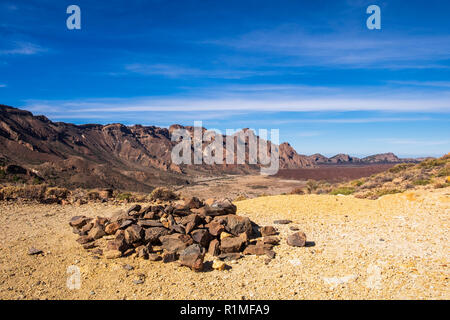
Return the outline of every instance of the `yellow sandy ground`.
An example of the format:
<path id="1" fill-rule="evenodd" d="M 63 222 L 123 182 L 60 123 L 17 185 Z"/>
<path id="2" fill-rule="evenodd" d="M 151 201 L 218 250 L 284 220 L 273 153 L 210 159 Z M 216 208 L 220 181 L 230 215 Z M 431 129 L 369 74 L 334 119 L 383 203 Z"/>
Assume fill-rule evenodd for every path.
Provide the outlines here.
<path id="1" fill-rule="evenodd" d="M 423 190 L 386 196 L 378 200 L 356 199 L 352 196 L 296 195 L 264 197 L 238 202 L 238 213 L 247 216 L 260 225 L 271 225 L 274 219 L 289 219 L 294 221 L 289 225 L 278 225 L 282 244 L 274 249 L 278 255 L 266 266 L 264 257 L 248 256 L 231 264 L 232 270 L 195 273 L 174 263 L 152 262 L 131 257 L 114 260 L 96 259 L 75 242 L 76 237 L 68 227 L 67 220 L 74 215 L 109 215 L 122 207 L 103 204 L 86 205 L 81 207 L 48 205 L 0 205 L 0 265 L 0 298 L 7 299 L 244 299 L 449 299 L 449 238 L 450 188 L 433 190 Z M 310 246 L 303 248 L 288 247 L 285 240 L 294 224 L 307 234 Z M 69 265 L 77 265 L 82 273 L 80 290 L 69 290 L 66 285 Z M 26 253 L 31 246 L 41 249 L 46 253 L 40 256 L 30 256 Z M 135 268 L 129 271 L 123 268 L 124 263 Z M 145 279 L 143 284 L 135 284 L 132 280 Z"/>

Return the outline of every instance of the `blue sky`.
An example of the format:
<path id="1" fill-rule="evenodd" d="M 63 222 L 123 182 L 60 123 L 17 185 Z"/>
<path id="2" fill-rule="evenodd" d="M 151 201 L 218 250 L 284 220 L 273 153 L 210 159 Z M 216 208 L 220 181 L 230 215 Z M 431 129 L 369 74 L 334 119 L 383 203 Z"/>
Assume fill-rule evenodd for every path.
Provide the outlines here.
<path id="1" fill-rule="evenodd" d="M 401 156 L 439 156 L 450 151 L 450 2 L 437 0 L 385 1 L 372 0 L 312 1 L 208 1 L 119 0 L 99 1 L 0 0 L 0 103 L 27 109 L 36 114 L 44 114 L 53 120 L 79 123 L 120 123 L 165 126 L 175 123 L 193 125 L 194 120 L 202 120 L 205 127 L 218 129 L 261 128 L 280 130 L 280 140 L 290 142 L 299 153 L 332 155 L 342 152 L 358 156 L 391 151 Z M 81 7 L 82 30 L 67 30 L 66 25 L 66 8 L 73 3 Z M 373 3 L 381 7 L 382 30 L 367 30 L 366 25 L 366 8 Z"/>

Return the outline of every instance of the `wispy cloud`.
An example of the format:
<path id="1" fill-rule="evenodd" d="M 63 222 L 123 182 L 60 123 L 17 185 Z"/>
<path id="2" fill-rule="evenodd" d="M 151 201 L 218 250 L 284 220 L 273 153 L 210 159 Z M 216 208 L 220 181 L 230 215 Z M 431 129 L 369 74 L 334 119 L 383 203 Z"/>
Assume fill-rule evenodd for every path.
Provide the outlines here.
<path id="1" fill-rule="evenodd" d="M 134 64 L 130 64 L 125 66 L 126 71 L 143 75 L 158 75 L 170 78 L 193 77 L 219 78 L 228 79 L 239 79 L 259 75 L 257 76 L 272 74 L 274 72 L 268 72 L 252 70 L 246 70 L 238 69 L 240 70 L 229 69 L 217 70 L 193 68 L 179 65 L 165 64 L 145 64 L 138 63 Z"/>
<path id="2" fill-rule="evenodd" d="M 384 143 L 394 145 L 406 145 L 425 146 L 431 146 L 446 145 L 450 144 L 450 140 L 422 140 L 416 139 L 394 138 L 383 138 L 381 139 L 371 139 L 371 141 L 381 142 Z"/>
<path id="3" fill-rule="evenodd" d="M 450 94 L 443 94 L 437 97 L 432 95 L 426 96 L 422 94 L 407 97 L 401 96 L 360 97 L 355 94 L 319 96 L 299 96 L 286 98 L 282 95 L 263 96 L 243 95 L 234 95 L 227 92 L 216 93 L 212 92 L 205 96 L 153 97 L 145 97 L 129 99 L 96 99 L 65 101 L 48 101 L 30 100 L 25 107 L 31 110 L 46 112 L 60 111 L 68 115 L 73 114 L 112 113 L 121 114 L 141 112 L 205 112 L 216 111 L 219 118 L 222 111 L 245 112 L 268 112 L 295 111 L 299 112 L 352 111 L 391 111 L 407 113 L 412 112 L 450 112 Z M 355 123 L 374 122 L 412 120 L 408 118 L 397 118 L 391 119 L 379 118 L 377 119 L 326 119 L 310 120 L 324 123 L 331 122 L 337 123 L 342 121 Z"/>
<path id="4" fill-rule="evenodd" d="M 426 87 L 445 88 L 450 88 L 450 81 L 389 81 L 390 84 L 395 84 L 407 86 Z"/>
<path id="5" fill-rule="evenodd" d="M 239 51 L 266 54 L 273 60 L 274 56 L 285 57 L 281 62 L 271 64 L 282 66 L 329 66 L 351 68 L 391 68 L 395 69 L 404 68 L 448 68 L 448 66 L 438 62 L 450 58 L 450 36 L 446 35 L 424 36 L 385 35 L 381 37 L 375 37 L 354 33 L 331 33 L 318 35 L 307 32 L 297 25 L 284 25 L 275 29 L 254 31 L 232 38 L 216 39 L 203 42 L 208 44 L 232 48 Z"/>
<path id="6" fill-rule="evenodd" d="M 8 86 L 5 84 L 0 84 L 0 88 L 4 88 Z"/>
<path id="7" fill-rule="evenodd" d="M 0 55 L 33 55 L 47 51 L 47 49 L 33 43 L 16 41 L 13 44 L 10 48 L 6 49 L 0 49 Z"/>

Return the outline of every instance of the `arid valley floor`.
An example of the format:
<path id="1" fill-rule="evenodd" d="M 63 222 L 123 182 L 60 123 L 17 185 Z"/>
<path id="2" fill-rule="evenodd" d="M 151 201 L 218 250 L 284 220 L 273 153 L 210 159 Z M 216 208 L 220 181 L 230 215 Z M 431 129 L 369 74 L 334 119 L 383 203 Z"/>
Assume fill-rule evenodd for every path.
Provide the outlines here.
<path id="1" fill-rule="evenodd" d="M 74 215 L 107 216 L 128 205 L 90 204 L 80 206 L 4 203 L 0 204 L 0 266 L 0 298 L 5 299 L 450 299 L 449 281 L 450 245 L 449 239 L 450 187 L 445 189 L 408 191 L 404 193 L 384 196 L 377 200 L 357 199 L 351 196 L 313 195 L 289 195 L 267 196 L 236 202 L 238 214 L 249 217 L 259 225 L 274 225 L 280 231 L 281 245 L 275 248 L 276 257 L 266 265 L 263 257 L 247 256 L 230 264 L 231 269 L 224 271 L 215 270 L 197 273 L 173 263 L 154 262 L 128 257 L 112 260 L 95 258 L 78 244 L 68 224 L 69 219 Z M 310 242 L 307 247 L 295 248 L 285 244 L 292 225 L 305 232 Z M 77 265 L 82 273 L 80 290 L 69 290 L 66 285 L 67 267 Z M 43 250 L 43 255 L 27 255 L 30 246 Z M 275 219 L 290 219 L 293 223 L 285 225 L 272 224 Z M 136 279 L 143 279 L 142 283 L 135 282 Z M 126 264 L 134 268 L 125 269 Z M 213 260 L 207 256 L 205 260 Z"/>

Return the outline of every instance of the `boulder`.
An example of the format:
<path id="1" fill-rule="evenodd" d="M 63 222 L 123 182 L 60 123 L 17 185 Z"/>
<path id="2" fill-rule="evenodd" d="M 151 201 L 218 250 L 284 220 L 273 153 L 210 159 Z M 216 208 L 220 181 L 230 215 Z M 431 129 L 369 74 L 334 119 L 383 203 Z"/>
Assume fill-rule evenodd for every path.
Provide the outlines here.
<path id="1" fill-rule="evenodd" d="M 72 217 L 69 223 L 70 226 L 80 229 L 87 223 L 91 221 L 92 219 L 85 216 L 75 216 L 73 217 Z"/>
<path id="2" fill-rule="evenodd" d="M 176 261 L 178 258 L 178 253 L 174 252 L 164 252 L 162 256 L 162 259 L 163 263 L 167 263 Z"/>
<path id="3" fill-rule="evenodd" d="M 240 252 L 245 244 L 245 240 L 241 237 L 227 237 L 221 240 L 220 248 L 221 252 L 225 253 Z"/>
<path id="4" fill-rule="evenodd" d="M 130 226 L 125 230 L 125 240 L 127 243 L 128 244 L 132 244 L 140 241 L 143 240 L 144 232 L 142 227 L 138 225 L 134 224 Z"/>
<path id="5" fill-rule="evenodd" d="M 115 234 L 118 229 L 119 231 L 120 226 L 118 222 L 111 222 L 113 223 L 109 223 L 105 228 L 105 233 L 109 235 Z"/>
<path id="6" fill-rule="evenodd" d="M 278 233 L 276 229 L 272 226 L 265 226 L 260 229 L 261 234 L 263 237 L 276 235 Z"/>
<path id="7" fill-rule="evenodd" d="M 292 222 L 291 220 L 283 219 L 279 219 L 281 220 L 276 220 L 272 223 L 277 224 L 288 224 Z"/>
<path id="8" fill-rule="evenodd" d="M 197 209 L 203 206 L 202 200 L 201 202 L 197 197 L 189 197 L 184 200 L 184 206 L 189 208 L 190 209 Z"/>
<path id="9" fill-rule="evenodd" d="M 119 228 L 121 229 L 125 229 L 134 223 L 134 221 L 129 219 L 128 220 L 124 220 L 121 224 Z"/>
<path id="10" fill-rule="evenodd" d="M 110 250 L 106 252 L 105 253 L 105 258 L 110 259 L 114 259 L 118 258 L 122 256 L 122 252 L 117 250 Z"/>
<path id="11" fill-rule="evenodd" d="M 201 217 L 197 214 L 192 214 L 185 216 L 180 219 L 179 223 L 185 226 L 190 223 L 193 223 L 194 225 L 195 226 L 201 223 Z"/>
<path id="12" fill-rule="evenodd" d="M 108 242 L 107 244 L 107 248 L 110 250 L 114 250 L 122 252 L 126 251 L 128 249 L 128 245 L 126 241 L 125 240 L 125 235 L 123 231 L 118 231 L 114 240 Z"/>
<path id="13" fill-rule="evenodd" d="M 236 210 L 237 210 L 236 206 L 232 203 L 230 199 L 222 199 L 220 200 L 214 201 L 209 207 L 205 207 L 206 209 L 206 215 L 211 216 L 216 216 L 232 214 L 236 214 Z"/>
<path id="14" fill-rule="evenodd" d="M 136 223 L 140 226 L 145 228 L 154 227 L 163 227 L 163 225 L 160 221 L 154 220 L 140 220 Z"/>
<path id="15" fill-rule="evenodd" d="M 147 247 L 145 246 L 138 246 L 140 247 L 136 248 L 137 257 L 139 258 L 148 259 L 149 253 L 149 251 Z"/>
<path id="16" fill-rule="evenodd" d="M 149 253 L 148 258 L 148 260 L 153 261 L 158 261 L 162 260 L 162 257 L 159 255 L 155 253 Z"/>
<path id="17" fill-rule="evenodd" d="M 202 246 L 202 247 L 207 248 L 211 239 L 211 235 L 209 233 L 207 229 L 199 229 L 192 231 L 191 236 L 194 241 L 195 242 Z"/>
<path id="18" fill-rule="evenodd" d="M 280 240 L 278 237 L 274 236 L 268 236 L 263 238 L 263 242 L 264 244 L 277 245 L 279 244 Z"/>
<path id="19" fill-rule="evenodd" d="M 208 253 L 213 256 L 218 256 L 220 253 L 220 244 L 218 240 L 217 239 L 213 239 L 209 244 Z"/>
<path id="20" fill-rule="evenodd" d="M 262 255 L 266 254 L 266 250 L 263 245 L 259 245 L 258 244 L 254 245 L 250 245 L 246 247 L 243 253 L 246 255 Z"/>
<path id="21" fill-rule="evenodd" d="M 136 213 L 134 212 L 139 213 L 141 209 L 141 206 L 138 204 L 136 204 L 132 206 L 125 212 L 128 214 L 133 214 Z"/>
<path id="22" fill-rule="evenodd" d="M 185 249 L 181 252 L 179 257 L 180 265 L 189 267 L 190 268 L 195 271 L 202 271 L 203 269 L 203 265 L 204 255 L 205 255 L 201 246 L 197 244 L 192 244 Z"/>
<path id="23" fill-rule="evenodd" d="M 80 233 L 83 235 L 89 234 L 87 233 L 93 228 L 94 224 L 95 223 L 89 222 L 87 223 L 80 229 Z"/>
<path id="24" fill-rule="evenodd" d="M 143 215 L 142 219 L 153 220 L 157 219 L 160 217 L 154 212 L 147 212 Z"/>
<path id="25" fill-rule="evenodd" d="M 78 237 L 76 241 L 81 244 L 83 244 L 81 245 L 85 244 L 89 242 L 91 242 L 95 239 L 93 239 L 89 236 L 87 235 L 82 236 Z"/>
<path id="26" fill-rule="evenodd" d="M 239 234 L 244 233 L 249 237 L 252 235 L 252 225 L 250 220 L 248 217 L 244 217 L 235 215 L 227 215 L 226 218 L 226 225 L 229 230 L 230 233 L 236 236 L 241 235 Z"/>
<path id="27" fill-rule="evenodd" d="M 186 235 L 180 234 L 170 234 L 172 235 L 168 235 L 160 237 L 160 240 L 162 244 L 163 249 L 170 252 L 174 252 L 179 253 L 188 247 L 188 246 L 192 244 L 193 242 L 192 238 Z"/>
<path id="28" fill-rule="evenodd" d="M 206 226 L 208 229 L 210 234 L 215 237 L 220 236 L 220 235 L 225 229 L 225 228 L 224 224 L 223 224 L 218 221 L 211 221 L 211 222 L 206 225 Z"/>
<path id="29" fill-rule="evenodd" d="M 169 230 L 162 227 L 153 227 L 145 229 L 144 241 L 146 242 L 153 243 L 157 243 L 159 242 L 161 237 L 169 234 Z"/>
<path id="30" fill-rule="evenodd" d="M 287 240 L 287 244 L 291 246 L 302 247 L 304 247 L 306 244 L 306 234 L 300 231 L 298 232 L 296 232 L 288 236 Z"/>
<path id="31" fill-rule="evenodd" d="M 102 227 L 99 225 L 94 227 L 89 231 L 88 236 L 94 240 L 102 238 L 106 234 Z"/>

